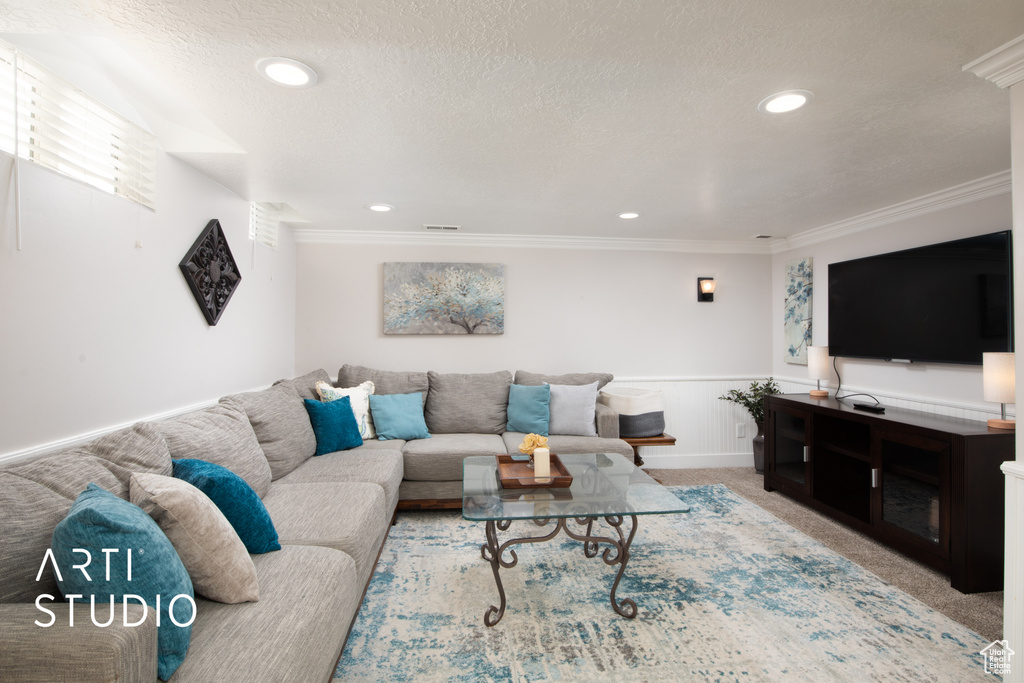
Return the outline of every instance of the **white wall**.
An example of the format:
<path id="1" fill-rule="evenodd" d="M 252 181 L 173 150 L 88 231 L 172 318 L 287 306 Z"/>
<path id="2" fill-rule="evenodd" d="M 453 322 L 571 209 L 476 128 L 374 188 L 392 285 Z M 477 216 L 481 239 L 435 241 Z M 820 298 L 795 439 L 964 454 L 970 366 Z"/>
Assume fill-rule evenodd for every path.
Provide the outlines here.
<path id="1" fill-rule="evenodd" d="M 806 378 L 806 367 L 784 362 L 783 319 L 786 263 L 812 256 L 816 291 L 812 303 L 813 341 L 814 345 L 827 345 L 828 316 L 827 277 L 829 263 L 1009 229 L 1012 223 L 1010 194 L 994 197 L 904 220 L 801 248 L 774 254 L 772 268 L 772 337 L 774 344 L 772 371 L 777 377 Z M 842 358 L 837 361 L 844 386 L 872 392 L 889 405 L 904 405 L 918 409 L 977 407 L 978 411 L 998 413 L 998 406 L 983 401 L 980 366 L 917 363 L 906 365 L 870 360 Z M 983 414 L 958 414 L 979 420 Z M 1024 243 L 1015 245 L 1018 254 L 1024 249 Z M 910 405 L 893 399 L 909 399 Z"/>
<path id="2" fill-rule="evenodd" d="M 278 253 L 260 247 L 252 269 L 252 244 L 248 239 L 248 202 L 166 154 L 159 159 L 157 209 L 155 213 L 26 162 L 20 162 L 23 251 L 16 251 L 10 156 L 0 155 L 0 379 L 0 456 L 12 454 L 215 399 L 224 394 L 258 387 L 294 373 L 294 244 L 285 230 Z M 177 265 L 208 221 L 219 218 L 244 278 L 215 328 L 207 325 Z"/>
<path id="3" fill-rule="evenodd" d="M 749 422 L 741 408 L 715 399 L 727 390 L 766 376 L 770 365 L 770 256 L 509 248 L 380 246 L 301 243 L 297 246 L 296 368 L 299 373 L 322 367 L 333 375 L 346 362 L 384 369 L 450 372 L 529 371 L 551 373 L 598 371 L 613 373 L 620 384 L 664 391 L 667 432 L 677 437 L 677 446 L 644 449 L 646 462 L 664 466 L 750 465 L 753 423 L 743 438 L 736 438 L 734 424 Z M 384 336 L 382 306 L 383 263 L 389 261 L 493 262 L 506 264 L 505 334 L 498 336 Z M 713 303 L 697 303 L 696 277 L 715 276 L 719 282 Z"/>
<path id="4" fill-rule="evenodd" d="M 337 244 L 298 244 L 297 253 L 296 369 L 301 372 L 322 367 L 333 375 L 344 362 L 386 369 L 452 372 L 480 372 L 523 369 L 538 372 L 604 371 L 620 377 L 681 377 L 759 374 L 769 367 L 770 349 L 765 333 L 769 326 L 770 294 L 765 286 L 770 274 L 770 256 L 462 247 L 357 246 Z M 506 264 L 505 329 L 504 335 L 415 336 L 382 334 L 383 263 L 389 261 L 488 262 Z M 714 303 L 696 302 L 696 279 L 706 274 L 719 279 Z"/>

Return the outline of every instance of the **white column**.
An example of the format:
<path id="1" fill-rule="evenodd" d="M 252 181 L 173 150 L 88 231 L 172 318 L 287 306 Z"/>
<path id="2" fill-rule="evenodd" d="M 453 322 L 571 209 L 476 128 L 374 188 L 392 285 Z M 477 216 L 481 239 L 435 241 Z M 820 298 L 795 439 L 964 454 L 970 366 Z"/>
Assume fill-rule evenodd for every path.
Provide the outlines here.
<path id="1" fill-rule="evenodd" d="M 1020 324 L 1024 319 L 1024 34 L 965 66 L 964 70 L 991 81 L 1002 88 L 1008 88 L 1011 102 L 1011 148 L 1014 250 L 1014 291 L 1015 339 L 1024 341 Z M 1011 674 L 1004 678 L 1004 683 L 1024 683 L 1024 537 L 1024 428 L 1016 433 L 1016 460 L 1004 464 L 1002 469 L 1006 477 L 1005 506 L 1004 623 L 1003 636 L 1015 654 L 1011 659 Z M 1017 376 L 1024 370 L 1024 353 L 1017 353 Z M 1017 383 L 1017 397 L 1024 393 L 1022 383 Z"/>

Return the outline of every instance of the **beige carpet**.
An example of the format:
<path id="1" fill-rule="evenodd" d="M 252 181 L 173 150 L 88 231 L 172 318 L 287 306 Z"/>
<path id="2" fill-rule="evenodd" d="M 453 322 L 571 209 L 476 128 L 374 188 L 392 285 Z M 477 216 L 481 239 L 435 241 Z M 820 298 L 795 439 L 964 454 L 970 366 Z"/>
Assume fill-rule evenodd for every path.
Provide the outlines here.
<path id="1" fill-rule="evenodd" d="M 839 524 L 777 492 L 766 492 L 763 487 L 763 477 L 751 468 L 715 468 L 711 469 L 645 469 L 649 474 L 664 485 L 695 485 L 722 484 L 813 538 L 938 611 L 973 630 L 990 642 L 1002 638 L 1003 592 L 963 594 L 951 587 L 947 576 L 902 555 L 851 529 Z"/>

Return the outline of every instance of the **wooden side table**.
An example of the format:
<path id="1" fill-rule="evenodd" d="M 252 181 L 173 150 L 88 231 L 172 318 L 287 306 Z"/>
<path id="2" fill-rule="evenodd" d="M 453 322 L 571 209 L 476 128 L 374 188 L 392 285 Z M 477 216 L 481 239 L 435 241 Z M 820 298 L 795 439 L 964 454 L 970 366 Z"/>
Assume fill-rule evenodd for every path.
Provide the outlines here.
<path id="1" fill-rule="evenodd" d="M 639 467 L 644 466 L 644 462 L 639 453 L 640 446 L 651 446 L 674 445 L 676 442 L 676 438 L 666 433 L 659 435 L 660 436 L 632 438 L 621 438 L 625 441 L 630 444 L 634 452 L 634 464 Z"/>

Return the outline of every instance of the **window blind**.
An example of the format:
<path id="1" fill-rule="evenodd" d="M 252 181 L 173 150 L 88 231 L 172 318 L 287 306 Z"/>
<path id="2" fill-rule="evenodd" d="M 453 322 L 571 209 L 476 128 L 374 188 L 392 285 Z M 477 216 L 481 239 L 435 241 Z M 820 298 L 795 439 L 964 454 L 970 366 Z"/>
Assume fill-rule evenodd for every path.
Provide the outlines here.
<path id="1" fill-rule="evenodd" d="M 276 249 L 278 244 L 279 222 L 276 209 L 268 204 L 252 202 L 250 209 L 249 238 L 268 247 Z"/>
<path id="2" fill-rule="evenodd" d="M 156 140 L 152 135 L 94 100 L 84 93 L 5 44 L 0 44 L 0 149 L 53 170 L 107 192 L 127 198 L 151 209 L 155 208 Z"/>

